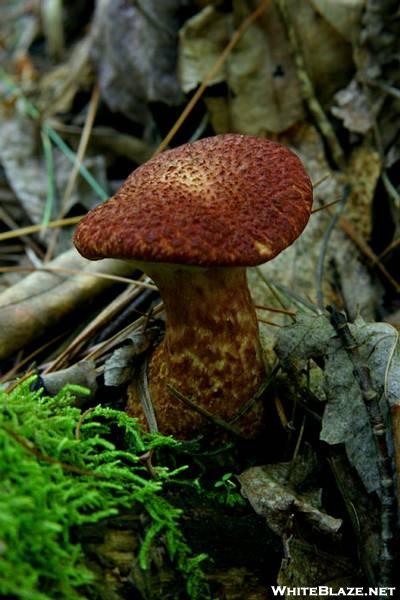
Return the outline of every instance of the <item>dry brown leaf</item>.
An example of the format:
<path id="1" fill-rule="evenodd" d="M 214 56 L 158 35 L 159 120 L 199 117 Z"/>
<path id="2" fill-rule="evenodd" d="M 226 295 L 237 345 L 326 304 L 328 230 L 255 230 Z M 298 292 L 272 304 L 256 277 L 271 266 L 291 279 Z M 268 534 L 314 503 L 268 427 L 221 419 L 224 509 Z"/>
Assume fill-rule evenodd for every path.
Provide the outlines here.
<path id="1" fill-rule="evenodd" d="M 286 548 L 287 558 L 283 559 L 278 578 L 278 584 L 282 586 L 299 586 L 316 587 L 314 598 L 318 600 L 324 600 L 331 596 L 323 593 L 317 594 L 318 586 L 328 586 L 338 595 L 343 595 L 347 586 L 362 585 L 363 579 L 354 562 L 354 557 L 339 555 L 337 551 L 324 551 L 298 537 L 292 537 L 287 541 Z"/>
<path id="2" fill-rule="evenodd" d="M 133 269 L 127 262 L 115 260 L 105 260 L 97 262 L 90 262 L 79 255 L 73 248 L 46 265 L 50 268 L 67 269 L 75 269 L 83 273 L 77 275 L 43 272 L 35 272 L 0 294 L 0 359 L 3 359 L 38 339 L 56 327 L 69 315 L 94 299 L 105 289 L 113 284 L 112 280 L 96 277 L 95 272 L 107 273 L 113 275 L 129 275 Z"/>
<path id="3" fill-rule="evenodd" d="M 221 70 L 210 83 L 211 85 L 225 81 L 233 93 L 224 107 L 213 98 L 209 100 L 213 124 L 220 133 L 224 127 L 248 134 L 264 134 L 268 131 L 277 132 L 285 130 L 303 117 L 302 101 L 300 97 L 298 84 L 283 27 L 275 10 L 268 10 L 268 18 L 263 29 L 259 22 L 250 26 L 242 36 Z M 234 30 L 233 15 L 218 12 L 215 8 L 209 6 L 187 21 L 180 33 L 179 73 L 182 87 L 185 92 L 191 91 L 200 84 L 230 39 Z M 221 108 L 226 110 L 227 118 L 223 121 L 220 117 Z"/>
<path id="4" fill-rule="evenodd" d="M 271 4 L 271 9 L 266 11 L 261 17 L 259 22 L 254 24 L 246 31 L 232 55 L 230 66 L 228 84 L 233 93 L 231 105 L 231 117 L 234 130 L 247 134 L 264 135 L 270 132 L 279 134 L 304 118 L 303 103 L 290 49 L 280 17 L 275 7 Z"/>
<path id="5" fill-rule="evenodd" d="M 315 11 L 310 0 L 301 0 L 289 3 L 292 8 L 290 15 L 303 53 L 306 70 L 313 84 L 317 98 L 324 105 L 329 104 L 335 92 L 345 86 L 353 74 L 354 70 L 352 47 L 332 25 Z"/>
<path id="6" fill-rule="evenodd" d="M 225 82 L 232 93 L 224 106 L 214 98 L 208 101 L 213 125 L 219 133 L 232 130 L 247 134 L 261 135 L 283 132 L 304 118 L 303 101 L 292 54 L 293 50 L 288 42 L 287 35 L 275 3 L 271 3 L 257 21 L 248 27 L 221 69 L 211 81 L 210 85 Z M 307 0 L 302 0 L 291 13 L 293 24 L 299 38 L 307 70 L 314 84 L 317 95 L 324 103 L 330 101 L 332 94 L 347 83 L 353 71 L 351 46 L 327 21 L 320 18 Z M 246 15 L 242 3 L 235 3 L 233 15 L 220 12 L 212 6 L 208 6 L 185 23 L 180 32 L 179 65 L 179 75 L 183 90 L 188 93 L 200 84 L 232 36 L 236 22 L 241 22 Z M 222 120 L 221 113 L 224 109 L 228 116 Z"/>
<path id="7" fill-rule="evenodd" d="M 336 105 L 332 107 L 331 111 L 334 116 L 343 121 L 343 126 L 353 133 L 365 134 L 373 127 L 374 119 L 366 93 L 354 78 L 346 88 L 340 90 L 335 96 Z"/>
<path id="8" fill-rule="evenodd" d="M 41 375 L 37 384 L 39 386 L 44 386 L 46 392 L 53 396 L 57 394 L 67 385 L 81 386 L 89 390 L 90 394 L 79 394 L 78 388 L 74 392 L 75 400 L 74 405 L 81 405 L 90 396 L 94 396 L 97 390 L 97 375 L 94 361 L 90 360 L 83 360 L 67 368 L 55 372 Z"/>
<path id="9" fill-rule="evenodd" d="M 39 82 L 39 87 L 40 97 L 38 102 L 38 106 L 47 117 L 58 113 L 66 113 L 71 111 L 73 102 L 76 95 L 80 89 L 90 86 L 92 77 L 91 68 L 89 58 L 90 44 L 88 38 L 84 38 L 75 46 L 66 62 L 56 66 L 54 69 L 44 75 Z"/>
<path id="10" fill-rule="evenodd" d="M 17 115 L 11 118 L 6 118 L 0 115 L 1 134 L 0 141 L 0 162 L 4 170 L 10 186 L 18 198 L 31 221 L 36 224 L 42 222 L 48 193 L 48 183 L 49 175 L 46 171 L 46 167 L 41 147 L 37 139 L 38 132 L 36 123 Z M 53 148 L 53 154 L 55 186 L 56 190 L 52 211 L 54 215 L 59 215 L 61 196 L 58 192 L 65 189 L 72 167 L 71 162 L 59 149 Z M 79 177 L 76 188 L 64 208 L 66 212 L 76 203 L 83 205 L 88 210 L 96 205 L 99 200 L 93 190 L 83 179 Z M 99 155 L 87 159 L 84 163 L 102 187 L 106 188 L 105 160 Z"/>
<path id="11" fill-rule="evenodd" d="M 149 102 L 163 102 L 170 105 L 176 105 L 183 99 L 176 76 L 176 47 L 177 41 L 179 0 L 148 0 L 144 2 L 131 2 L 127 0 L 98 0 L 95 12 L 92 33 L 92 54 L 98 74 L 103 98 L 113 111 L 120 112 L 140 123 L 148 124 L 151 118 L 151 112 L 148 106 Z"/>
<path id="12" fill-rule="evenodd" d="M 365 0 L 309 0 L 317 12 L 323 16 L 337 32 L 341 34 L 343 38 L 350 42 L 355 42 L 358 38 L 361 27 L 361 16 L 365 4 Z"/>
<path id="13" fill-rule="evenodd" d="M 321 490 L 316 488 L 301 493 L 296 489 L 297 485 L 288 479 L 293 467 L 293 463 L 277 463 L 275 464 L 251 467 L 239 475 L 238 479 L 241 485 L 241 492 L 249 501 L 256 513 L 266 517 L 268 526 L 277 534 L 283 536 L 291 529 L 292 519 L 299 516 L 310 528 L 314 528 L 325 534 L 333 535 L 337 533 L 342 524 L 342 521 L 329 515 L 321 509 Z M 301 465 L 303 473 L 311 467 Z"/>
<path id="14" fill-rule="evenodd" d="M 377 183 L 381 173 L 381 160 L 378 152 L 367 144 L 363 144 L 354 150 L 349 160 L 344 177 L 351 187 L 349 196 L 346 207 L 346 218 L 354 225 L 355 229 L 367 243 L 370 240 L 372 231 L 372 205 Z"/>
<path id="15" fill-rule="evenodd" d="M 212 6 L 208 6 L 200 12 L 186 21 L 179 33 L 180 45 L 178 65 L 178 73 L 182 89 L 186 94 L 198 86 L 211 69 L 229 40 L 229 34 L 233 27 L 232 15 L 220 13 Z M 210 80 L 209 85 L 223 82 L 228 74 L 226 66 Z"/>

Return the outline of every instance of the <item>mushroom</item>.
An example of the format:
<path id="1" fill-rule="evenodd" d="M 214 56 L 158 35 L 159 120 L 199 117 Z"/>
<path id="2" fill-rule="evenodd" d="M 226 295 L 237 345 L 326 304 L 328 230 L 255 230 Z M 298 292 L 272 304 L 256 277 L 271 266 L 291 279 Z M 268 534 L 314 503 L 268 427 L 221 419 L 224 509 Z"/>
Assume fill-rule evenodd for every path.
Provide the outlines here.
<path id="1" fill-rule="evenodd" d="M 88 259 L 95 260 L 108 257 L 130 260 L 154 280 L 163 299 L 166 317 L 166 335 L 152 354 L 147 367 L 148 387 L 158 427 L 161 432 L 185 439 L 210 427 L 204 412 L 228 423 L 233 420 L 236 430 L 246 436 L 257 435 L 263 423 L 263 407 L 261 402 L 250 403 L 265 378 L 265 370 L 259 338 L 256 314 L 247 285 L 246 268 L 266 262 L 290 245 L 301 233 L 309 218 L 312 202 L 312 184 L 299 158 L 285 146 L 262 138 L 236 134 L 225 134 L 185 144 L 156 156 L 135 170 L 112 198 L 89 212 L 80 222 L 76 230 L 74 241 L 79 252 Z M 128 388 L 128 413 L 145 420 L 134 381 Z M 246 404 L 252 405 L 239 419 L 235 419 Z M 192 407 L 182 401 L 182 397 L 192 400 Z"/>

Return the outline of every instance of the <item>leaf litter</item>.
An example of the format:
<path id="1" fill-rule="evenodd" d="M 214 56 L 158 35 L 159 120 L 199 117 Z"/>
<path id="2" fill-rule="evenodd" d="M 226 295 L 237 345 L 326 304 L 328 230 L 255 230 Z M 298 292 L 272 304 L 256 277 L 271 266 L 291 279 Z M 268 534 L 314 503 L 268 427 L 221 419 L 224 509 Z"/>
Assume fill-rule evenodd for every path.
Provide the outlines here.
<path id="1" fill-rule="evenodd" d="M 400 467 L 398 304 L 395 266 L 399 219 L 398 164 L 398 70 L 393 68 L 399 36 L 391 2 L 302 0 L 294 11 L 285 0 L 265 4 L 258 18 L 248 24 L 181 128 L 172 132 L 172 146 L 191 137 L 230 131 L 266 135 L 288 145 L 302 158 L 313 180 L 316 212 L 299 241 L 273 261 L 249 272 L 250 290 L 257 305 L 266 364 L 278 365 L 265 402 L 283 419 L 274 431 L 269 431 L 261 452 L 249 456 L 244 450 L 235 455 L 236 465 L 226 463 L 225 472 L 235 472 L 251 509 L 281 539 L 281 561 L 273 576 L 281 585 L 305 585 L 389 581 L 379 565 L 382 546 L 380 491 L 379 459 L 361 386 L 354 373 L 354 362 L 324 308 L 330 304 L 346 311 L 360 361 L 367 368 L 386 427 L 385 442 L 395 466 Z M 51 32 L 30 2 L 4 3 L 0 55 L 20 90 L 12 93 L 1 84 L 2 116 L 0 200 L 12 191 L 12 203 L 3 204 L 7 223 L 10 215 L 19 224 L 42 223 L 51 199 L 52 214 L 57 215 L 76 157 L 89 102 L 88 93 L 99 80 L 100 102 L 83 163 L 92 180 L 77 179 L 65 211 L 74 216 L 100 201 L 94 185 L 114 191 L 130 169 L 147 158 L 190 97 L 194 95 L 244 20 L 251 15 L 250 3 L 191 2 L 187 0 L 136 2 L 97 0 L 87 31 L 79 27 L 73 15 L 86 13 L 80 2 L 65 4 L 63 18 L 55 14 L 58 31 Z M 126 385 L 158 335 L 145 327 L 157 296 L 134 295 L 139 327 L 131 328 L 132 312 L 107 282 L 87 276 L 33 273 L 12 287 L 4 274 L 0 303 L 0 350 L 7 372 L 24 376 L 19 364 L 38 370 L 46 384 L 56 392 L 64 380 L 91 388 L 97 401 L 112 397 L 115 389 Z M 19 245 L 16 265 L 41 265 L 49 242 L 48 231 L 27 250 Z M 55 263 L 87 271 L 86 265 L 69 254 L 69 231 L 55 250 Z M 100 310 L 102 300 L 113 305 L 114 334 L 98 343 L 100 327 L 107 327 L 107 309 Z M 62 328 L 66 318 L 69 324 L 68 339 L 42 350 L 40 344 Z M 99 263 L 100 272 L 136 277 L 129 265 Z M 50 137 L 51 156 L 41 145 L 40 130 L 51 128 L 67 146 L 56 145 Z M 31 121 L 24 112 L 24 96 L 37 106 L 41 121 Z M 240 566 L 244 580 L 266 582 L 254 569 Z M 0 260 L 14 260 L 6 249 Z M 220 584 L 234 598 L 232 585 Z M 46 44 L 37 44 L 40 27 Z M 85 323 L 78 312 L 85 305 Z M 279 429 L 282 445 L 274 444 Z M 377 255 L 394 246 L 383 259 Z M 287 311 L 265 313 L 269 308 Z M 336 200 L 338 205 L 323 209 Z"/>

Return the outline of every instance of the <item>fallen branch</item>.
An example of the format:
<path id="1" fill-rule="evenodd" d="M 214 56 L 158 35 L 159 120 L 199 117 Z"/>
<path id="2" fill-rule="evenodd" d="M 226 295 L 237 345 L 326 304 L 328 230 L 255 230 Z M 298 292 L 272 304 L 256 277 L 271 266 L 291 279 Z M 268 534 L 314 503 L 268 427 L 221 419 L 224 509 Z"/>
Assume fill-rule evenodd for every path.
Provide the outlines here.
<path id="1" fill-rule="evenodd" d="M 127 262 L 115 260 L 106 260 L 99 262 L 90 262 L 79 256 L 75 250 L 70 250 L 61 255 L 49 264 L 48 268 L 63 269 L 72 269 L 79 272 L 73 275 L 66 275 L 59 272 L 35 272 L 0 294 L 0 359 L 6 358 L 44 335 L 60 323 L 68 315 L 72 314 L 81 307 L 94 299 L 114 282 L 110 279 L 96 276 L 97 271 L 111 275 L 123 276 L 131 273 L 132 268 Z"/>

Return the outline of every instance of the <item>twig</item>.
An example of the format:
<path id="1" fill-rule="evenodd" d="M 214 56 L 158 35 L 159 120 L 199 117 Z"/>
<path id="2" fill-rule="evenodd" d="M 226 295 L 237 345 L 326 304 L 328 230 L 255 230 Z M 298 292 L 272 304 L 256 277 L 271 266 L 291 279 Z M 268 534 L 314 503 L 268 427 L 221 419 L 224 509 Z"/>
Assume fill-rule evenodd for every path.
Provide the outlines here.
<path id="1" fill-rule="evenodd" d="M 388 94 L 396 98 L 396 99 L 400 99 L 400 89 L 397 88 L 385 82 L 383 82 L 379 81 L 368 78 L 364 80 L 366 84 L 372 87 L 376 87 L 382 90 Z"/>
<path id="2" fill-rule="evenodd" d="M 46 165 L 47 177 L 47 194 L 42 219 L 42 224 L 45 226 L 49 223 L 53 210 L 56 198 L 56 183 L 54 169 L 54 165 L 53 148 L 49 138 L 46 132 L 42 129 L 41 134 L 43 152 Z M 42 232 L 43 235 L 47 229 L 44 228 Z"/>
<path id="3" fill-rule="evenodd" d="M 271 372 L 265 381 L 261 384 L 256 392 L 250 400 L 246 403 L 244 405 L 233 418 L 229 421 L 229 425 L 233 425 L 235 423 L 246 413 L 250 410 L 253 406 L 264 394 L 272 382 L 275 378 L 277 374 L 280 369 L 280 364 L 278 361 L 274 366 Z"/>
<path id="4" fill-rule="evenodd" d="M 400 292 L 400 285 L 387 270 L 368 244 L 359 236 L 351 222 L 342 216 L 339 220 L 339 224 L 341 228 L 355 244 L 364 255 L 371 261 L 373 265 L 377 267 L 397 292 Z"/>
<path id="5" fill-rule="evenodd" d="M 317 305 L 322 311 L 324 308 L 323 282 L 324 270 L 324 265 L 329 241 L 334 229 L 338 222 L 350 192 L 351 187 L 347 184 L 344 188 L 342 198 L 339 205 L 330 222 L 324 234 L 321 245 L 321 250 L 318 259 L 316 273 L 316 287 Z"/>
<path id="6" fill-rule="evenodd" d="M 4 208 L 0 204 L 0 218 L 11 230 L 11 234 L 15 232 L 21 232 L 21 229 L 19 229 L 17 224 L 12 217 L 8 214 Z M 12 237 L 20 237 L 23 242 L 29 247 L 30 247 L 37 257 L 41 259 L 44 257 L 44 253 L 41 249 L 35 242 L 28 237 L 22 234 L 22 235 L 9 236 Z M 4 237 L 4 233 L 0 233 L 0 241 L 8 238 Z M 1 198 L 0 203 L 3 203 Z"/>
<path id="7" fill-rule="evenodd" d="M 316 423 L 321 424 L 322 419 L 320 414 L 311 408 L 310 404 L 314 406 L 321 406 L 321 400 L 313 393 L 308 384 L 304 384 L 300 379 L 298 370 L 293 363 L 286 358 L 284 368 L 286 373 L 288 374 L 290 383 L 295 387 L 296 393 L 296 403 L 300 405 L 301 407 Z M 293 422 L 293 414 L 289 422 Z"/>
<path id="8" fill-rule="evenodd" d="M 146 419 L 150 433 L 155 433 L 159 431 L 156 414 L 154 409 L 153 402 L 150 392 L 147 374 L 148 366 L 148 357 L 146 354 L 141 363 L 136 381 L 136 389 L 142 409 Z M 143 330 L 144 330 L 146 326 L 144 323 Z"/>
<path id="9" fill-rule="evenodd" d="M 80 417 L 76 425 L 75 430 L 75 438 L 80 441 L 80 437 L 81 427 L 86 416 L 95 410 L 95 407 L 91 407 L 81 413 Z"/>
<path id="10" fill-rule="evenodd" d="M 34 447 L 32 443 L 5 425 L 2 425 L 3 430 L 27 451 L 38 459 L 53 465 L 58 465 L 65 471 L 80 475 L 94 477 L 100 479 L 104 479 L 105 477 L 99 474 L 89 470 L 79 468 L 73 465 L 68 464 L 58 460 L 48 455 L 41 453 L 38 449 Z"/>
<path id="11" fill-rule="evenodd" d="M 314 190 L 317 187 L 329 178 L 332 175 L 329 173 L 325 173 L 324 175 L 319 178 L 316 182 L 312 182 L 312 186 Z"/>
<path id="12" fill-rule="evenodd" d="M 306 415 L 303 415 L 302 423 L 300 429 L 299 433 L 294 450 L 290 466 L 287 475 L 288 480 L 290 480 L 290 475 L 291 477 L 292 470 L 295 465 L 295 462 L 298 455 L 303 438 L 305 429 Z"/>
<path id="13" fill-rule="evenodd" d="M 275 409 L 280 422 L 283 428 L 287 433 L 291 427 L 291 425 L 286 415 L 284 407 L 280 398 L 276 395 L 275 395 L 274 399 Z"/>
<path id="14" fill-rule="evenodd" d="M 93 89 L 86 118 L 77 150 L 75 162 L 70 173 L 61 203 L 60 212 L 58 216 L 60 219 L 65 215 L 67 204 L 73 191 L 75 185 L 79 174 L 79 168 L 81 164 L 83 164 L 85 154 L 89 141 L 97 111 L 100 97 L 100 89 L 98 84 L 96 84 Z M 53 234 L 49 242 L 45 259 L 46 263 L 50 260 L 55 248 L 59 234 L 59 230 L 56 230 Z"/>
<path id="15" fill-rule="evenodd" d="M 258 316 L 257 321 L 262 323 L 265 324 L 276 327 L 282 327 L 282 325 L 262 318 L 260 318 Z"/>
<path id="16" fill-rule="evenodd" d="M 391 252 L 400 245 L 400 238 L 396 238 L 398 239 L 393 240 L 377 258 L 379 259 L 377 260 L 382 260 L 385 256 Z M 376 261 L 374 259 L 373 263 L 374 265 Z"/>
<path id="17" fill-rule="evenodd" d="M 357 342 L 350 330 L 346 316 L 343 312 L 339 312 L 336 308 L 330 306 L 331 322 L 337 332 L 354 367 L 354 374 L 357 380 L 368 415 L 374 439 L 377 456 L 377 464 L 379 473 L 380 485 L 381 519 L 380 544 L 380 560 L 378 586 L 387 586 L 391 584 L 393 576 L 394 560 L 392 549 L 396 524 L 395 491 L 390 457 L 386 440 L 386 430 L 385 421 L 380 409 L 378 394 L 374 387 L 369 369 L 359 352 Z"/>
<path id="18" fill-rule="evenodd" d="M 256 304 L 254 305 L 256 309 L 262 310 L 270 312 L 280 313 L 292 316 L 296 316 L 296 312 L 281 308 L 278 308 L 266 306 Z"/>
<path id="19" fill-rule="evenodd" d="M 24 358 L 19 358 L 12 368 L 7 371 L 4 375 L 0 376 L 0 384 L 4 384 L 16 375 L 22 368 L 22 367 L 31 362 L 32 362 L 35 357 L 64 337 L 68 332 L 64 332 L 57 335 L 50 340 L 43 344 L 38 348 L 37 347 L 34 351 Z M 28 371 L 31 372 L 32 368 L 32 364 Z"/>
<path id="20" fill-rule="evenodd" d="M 64 212 L 66 204 L 68 201 L 75 185 L 79 172 L 79 166 L 83 161 L 84 157 L 90 137 L 97 111 L 100 97 L 100 91 L 99 84 L 96 84 L 93 89 L 89 104 L 89 108 L 82 132 L 77 151 L 75 162 L 69 176 L 62 201 L 62 213 Z M 62 217 L 63 213 L 59 216 Z"/>
<path id="21" fill-rule="evenodd" d="M 282 306 L 285 306 L 279 295 L 277 289 L 294 302 L 303 307 L 308 309 L 315 314 L 318 314 L 318 308 L 310 301 L 304 298 L 300 295 L 277 280 L 273 280 L 269 281 L 265 276 L 259 266 L 255 268 L 259 276 L 274 296 L 280 302 Z M 296 320 L 295 316 L 289 315 L 294 323 Z"/>
<path id="22" fill-rule="evenodd" d="M 190 398 L 186 396 L 180 392 L 174 387 L 170 384 L 167 384 L 167 391 L 173 396 L 197 412 L 215 425 L 223 429 L 229 433 L 233 435 L 242 439 L 249 439 L 242 434 L 225 421 L 214 415 L 213 415 L 201 406 L 196 403 Z"/>
<path id="23" fill-rule="evenodd" d="M 191 112 L 205 91 L 209 83 L 220 69 L 230 53 L 246 30 L 254 21 L 258 19 L 268 6 L 271 0 L 263 0 L 259 6 L 242 22 L 224 49 L 210 69 L 206 74 L 201 84 L 171 129 L 160 144 L 155 153 L 156 154 L 160 153 L 166 148 Z"/>
<path id="24" fill-rule="evenodd" d="M 39 110 L 21 93 L 21 91 L 12 79 L 1 66 L 0 68 L 0 79 L 5 85 L 10 93 L 14 93 L 23 103 L 24 109 L 27 115 L 32 119 L 39 121 L 41 117 Z M 41 129 L 47 134 L 50 139 L 61 151 L 72 164 L 76 164 L 76 155 L 71 149 L 48 123 L 44 122 Z M 81 175 L 86 181 L 100 199 L 105 200 L 109 197 L 106 192 L 83 164 L 79 162 L 79 170 Z"/>
<path id="25" fill-rule="evenodd" d="M 308 75 L 298 36 L 293 26 L 286 0 L 278 0 L 277 3 L 282 19 L 286 28 L 287 33 L 292 49 L 298 78 L 301 88 L 303 97 L 318 127 L 325 139 L 330 149 L 333 160 L 339 167 L 343 162 L 344 154 L 333 128 L 316 96 L 313 83 Z"/>
<path id="26" fill-rule="evenodd" d="M 61 0 L 46 0 L 41 3 L 41 17 L 43 29 L 47 44 L 48 53 L 54 58 L 60 58 L 64 52 L 65 42 L 63 8 L 63 4 Z"/>
<path id="27" fill-rule="evenodd" d="M 138 287 L 154 290 L 158 290 L 156 286 L 142 281 L 115 275 L 99 272 L 93 272 L 82 270 L 59 267 L 44 267 L 0 267 L 0 273 L 8 273 L 27 272 L 31 273 L 38 272 L 44 272 L 68 275 L 85 275 L 96 278 L 105 279 L 127 284 L 134 284 Z"/>
<path id="28" fill-rule="evenodd" d="M 295 322 L 295 315 L 290 315 L 288 310 L 280 296 L 274 287 L 265 276 L 260 267 L 257 267 L 256 270 L 258 275 L 263 282 L 274 297 L 281 306 L 283 310 L 285 310 L 289 315 L 293 322 Z"/>
<path id="29" fill-rule="evenodd" d="M 101 342 L 93 348 L 86 354 L 84 353 L 85 358 L 95 360 L 109 351 L 122 341 L 126 339 L 128 335 L 144 326 L 147 317 L 142 316 L 137 319 L 116 333 L 111 337 Z M 153 309 L 153 316 L 157 316 L 163 311 L 163 304 L 159 302 Z M 90 328 L 92 324 L 89 324 L 88 328 Z"/>
<path id="30" fill-rule="evenodd" d="M 290 462 L 285 478 L 286 482 L 290 482 L 293 474 L 293 472 L 296 466 L 296 460 L 298 456 L 303 438 L 304 436 L 306 420 L 306 416 L 304 413 L 300 429 L 297 438 L 295 446 Z"/>
<path id="31" fill-rule="evenodd" d="M 44 229 L 51 228 L 62 227 L 71 225 L 76 224 L 82 219 L 84 215 L 79 215 L 81 216 L 70 217 L 58 220 L 51 221 L 47 224 L 43 224 L 32 225 L 24 227 L 10 231 L 0 233 L 0 242 L 5 240 L 14 238 L 19 237 L 23 238 L 26 235 L 35 233 L 39 232 Z"/>
<path id="32" fill-rule="evenodd" d="M 44 373 L 49 373 L 64 367 L 71 361 L 71 358 L 76 357 L 85 343 L 107 322 L 113 318 L 129 303 L 137 296 L 140 290 L 134 287 L 125 290 L 99 313 L 79 334 L 74 337 L 72 341 L 45 370 Z M 85 358 L 92 358 L 91 354 Z M 105 344 L 110 340 L 106 340 Z"/>
<path id="33" fill-rule="evenodd" d="M 335 200 L 327 204 L 321 206 L 312 210 L 311 211 L 311 215 L 312 215 L 323 210 L 329 209 L 331 207 L 339 203 L 342 200 L 338 199 L 340 200 Z"/>

